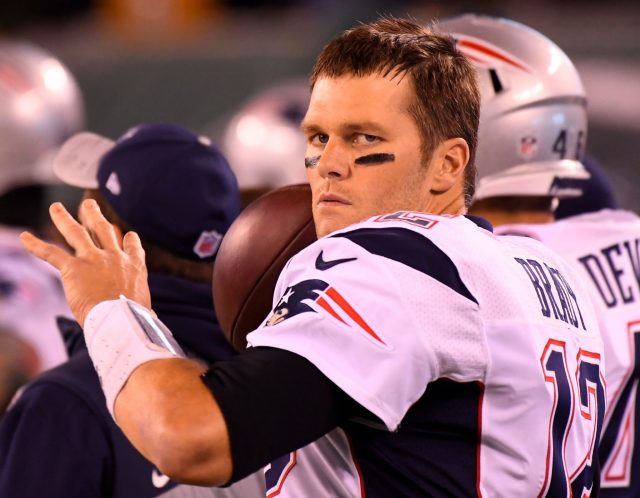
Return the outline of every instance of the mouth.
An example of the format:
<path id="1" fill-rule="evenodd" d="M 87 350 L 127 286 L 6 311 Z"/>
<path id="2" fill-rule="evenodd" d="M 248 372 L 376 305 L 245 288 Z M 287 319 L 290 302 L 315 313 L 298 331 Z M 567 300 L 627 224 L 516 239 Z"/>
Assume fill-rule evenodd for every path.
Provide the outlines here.
<path id="1" fill-rule="evenodd" d="M 332 193 L 323 193 L 319 196 L 317 204 L 320 206 L 334 206 L 347 205 L 351 205 L 351 203 L 343 197 Z"/>

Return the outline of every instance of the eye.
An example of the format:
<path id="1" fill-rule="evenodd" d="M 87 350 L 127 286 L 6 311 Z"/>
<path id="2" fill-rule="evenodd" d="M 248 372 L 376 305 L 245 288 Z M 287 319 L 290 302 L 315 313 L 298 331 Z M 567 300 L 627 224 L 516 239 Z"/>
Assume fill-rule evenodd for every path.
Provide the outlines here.
<path id="1" fill-rule="evenodd" d="M 309 142 L 313 145 L 324 145 L 328 143 L 329 137 L 327 134 L 318 133 L 310 137 Z"/>
<path id="2" fill-rule="evenodd" d="M 381 141 L 381 138 L 375 135 L 359 133 L 355 135 L 353 140 L 354 144 L 359 145 L 375 144 Z"/>

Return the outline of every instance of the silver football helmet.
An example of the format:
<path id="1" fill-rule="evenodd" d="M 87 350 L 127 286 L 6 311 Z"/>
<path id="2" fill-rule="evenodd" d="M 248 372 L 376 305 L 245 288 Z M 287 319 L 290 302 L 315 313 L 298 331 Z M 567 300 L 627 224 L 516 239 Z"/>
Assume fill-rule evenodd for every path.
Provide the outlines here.
<path id="1" fill-rule="evenodd" d="M 72 75 L 62 63 L 50 54 L 32 44 L 0 38 L 0 195 L 13 187 L 34 183 L 56 183 L 51 166 L 51 160 L 59 145 L 71 135 L 81 129 L 84 123 L 84 108 L 80 91 Z"/>
<path id="2" fill-rule="evenodd" d="M 476 162 L 479 177 L 474 200 L 498 196 L 543 196 L 568 197 L 581 195 L 580 181 L 590 177 L 580 162 L 585 147 L 587 128 L 586 95 L 578 72 L 566 54 L 553 42 L 538 32 L 522 24 L 505 19 L 467 14 L 442 21 L 439 25 L 441 31 L 448 32 L 456 39 L 458 48 L 473 62 L 478 72 L 482 100 Z"/>
<path id="3" fill-rule="evenodd" d="M 300 129 L 300 124 L 307 110 L 310 97 L 309 83 L 305 80 L 292 80 L 269 88 L 255 96 L 245 103 L 231 119 L 225 130 L 222 143 L 223 150 L 237 177 L 240 190 L 252 189 L 275 188 L 290 184 L 307 182 L 304 160 L 306 141 Z"/>

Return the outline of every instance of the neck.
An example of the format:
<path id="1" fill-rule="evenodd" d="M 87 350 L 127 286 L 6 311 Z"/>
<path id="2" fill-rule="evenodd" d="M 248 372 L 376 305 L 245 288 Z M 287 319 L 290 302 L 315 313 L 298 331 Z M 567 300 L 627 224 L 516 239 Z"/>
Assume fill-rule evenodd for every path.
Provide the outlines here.
<path id="1" fill-rule="evenodd" d="M 426 207 L 422 209 L 422 212 L 444 215 L 460 215 L 465 214 L 467 210 L 464 201 L 464 197 L 461 191 L 453 190 L 443 193 L 431 192 L 431 196 L 426 203 Z"/>

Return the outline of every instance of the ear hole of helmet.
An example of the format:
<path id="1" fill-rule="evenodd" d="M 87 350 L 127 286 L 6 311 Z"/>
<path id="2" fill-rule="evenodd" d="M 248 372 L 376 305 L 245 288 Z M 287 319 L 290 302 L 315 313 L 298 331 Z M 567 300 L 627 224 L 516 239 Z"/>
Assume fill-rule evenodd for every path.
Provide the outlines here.
<path id="1" fill-rule="evenodd" d="M 501 93 L 504 89 L 504 87 L 495 69 L 489 69 L 489 73 L 493 88 L 495 93 L 497 94 Z"/>

